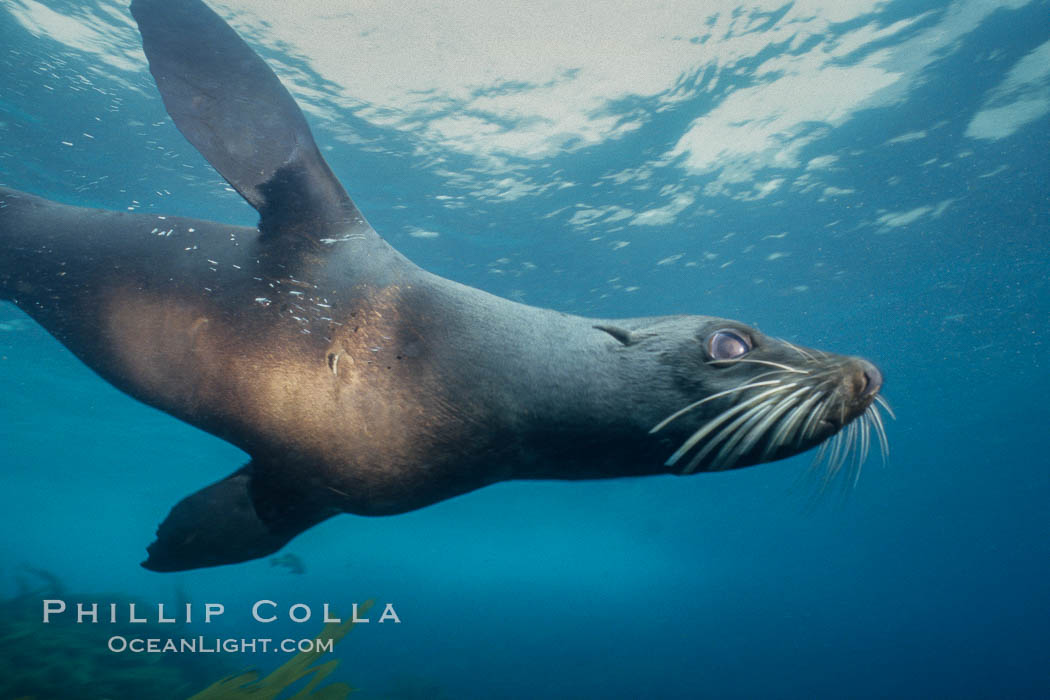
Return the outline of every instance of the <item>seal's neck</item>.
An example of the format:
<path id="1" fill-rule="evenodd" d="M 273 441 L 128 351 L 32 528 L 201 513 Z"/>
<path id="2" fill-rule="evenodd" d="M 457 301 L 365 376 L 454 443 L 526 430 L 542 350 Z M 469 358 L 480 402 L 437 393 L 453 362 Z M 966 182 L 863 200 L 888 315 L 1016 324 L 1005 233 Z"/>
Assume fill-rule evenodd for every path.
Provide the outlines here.
<path id="1" fill-rule="evenodd" d="M 643 350 L 624 347 L 607 334 L 595 328 L 595 319 L 567 317 L 561 320 L 572 325 L 572 330 L 561 336 L 572 341 L 548 349 L 546 372 L 530 377 L 535 386 L 544 386 L 544 391 L 522 391 L 530 400 L 523 437 L 528 446 L 529 464 L 522 464 L 518 478 L 598 478 L 654 474 L 666 471 L 661 456 L 666 450 L 648 432 L 666 410 L 654 406 L 654 395 L 661 393 L 653 386 L 660 383 L 659 357 Z"/>
<path id="2" fill-rule="evenodd" d="M 596 328 L 601 321 L 519 304 L 443 280 L 440 286 L 455 285 L 454 293 L 440 295 L 460 308 L 442 317 L 456 319 L 450 335 L 455 353 L 443 363 L 446 372 L 457 376 L 456 383 L 469 384 L 472 400 L 484 396 L 486 416 L 498 416 L 507 443 L 517 446 L 497 459 L 508 458 L 510 478 L 597 478 L 666 472 L 660 455 L 667 451 L 648 432 L 669 410 L 652 399 L 661 381 L 659 355 L 643 348 L 626 346 L 608 333 Z"/>

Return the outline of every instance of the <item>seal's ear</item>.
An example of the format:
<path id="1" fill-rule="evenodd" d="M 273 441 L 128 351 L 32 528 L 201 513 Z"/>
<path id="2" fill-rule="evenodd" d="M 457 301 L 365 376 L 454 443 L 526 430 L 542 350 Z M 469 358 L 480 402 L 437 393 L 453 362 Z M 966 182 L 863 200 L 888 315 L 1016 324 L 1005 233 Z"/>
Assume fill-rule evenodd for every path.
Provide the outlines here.
<path id="1" fill-rule="evenodd" d="M 620 327 L 609 325 L 595 325 L 593 328 L 606 332 L 625 346 L 630 346 L 636 344 L 640 339 L 630 331 Z"/>

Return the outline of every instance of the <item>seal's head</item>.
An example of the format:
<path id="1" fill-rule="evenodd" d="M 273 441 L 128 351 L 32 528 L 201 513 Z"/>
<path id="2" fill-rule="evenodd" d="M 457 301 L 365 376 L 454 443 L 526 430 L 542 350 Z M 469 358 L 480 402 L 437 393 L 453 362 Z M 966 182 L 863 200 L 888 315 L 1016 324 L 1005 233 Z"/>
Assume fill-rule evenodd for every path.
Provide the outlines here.
<path id="1" fill-rule="evenodd" d="M 829 477 L 848 463 L 858 469 L 868 456 L 873 431 L 884 458 L 888 453 L 888 443 L 879 407 L 892 414 L 888 404 L 879 394 L 884 379 L 878 368 L 867 360 L 805 348 L 766 335 L 739 322 L 720 318 L 691 316 L 663 318 L 653 327 L 631 330 L 600 326 L 627 346 L 644 344 L 651 338 L 677 394 L 683 397 L 682 405 L 655 423 L 649 432 L 674 450 L 664 465 L 675 474 L 733 469 L 789 457 L 820 445 L 817 461 L 827 458 Z"/>

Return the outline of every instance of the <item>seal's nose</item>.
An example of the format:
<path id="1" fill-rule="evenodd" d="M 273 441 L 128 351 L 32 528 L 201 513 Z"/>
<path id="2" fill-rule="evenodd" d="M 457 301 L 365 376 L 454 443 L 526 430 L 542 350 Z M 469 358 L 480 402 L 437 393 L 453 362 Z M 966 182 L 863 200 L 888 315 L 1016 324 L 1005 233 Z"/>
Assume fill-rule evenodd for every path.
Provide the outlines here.
<path id="1" fill-rule="evenodd" d="M 871 397 L 879 391 L 883 382 L 883 378 L 879 369 L 871 363 L 865 360 L 859 360 L 863 374 L 864 383 L 860 393 L 861 397 L 866 398 Z"/>

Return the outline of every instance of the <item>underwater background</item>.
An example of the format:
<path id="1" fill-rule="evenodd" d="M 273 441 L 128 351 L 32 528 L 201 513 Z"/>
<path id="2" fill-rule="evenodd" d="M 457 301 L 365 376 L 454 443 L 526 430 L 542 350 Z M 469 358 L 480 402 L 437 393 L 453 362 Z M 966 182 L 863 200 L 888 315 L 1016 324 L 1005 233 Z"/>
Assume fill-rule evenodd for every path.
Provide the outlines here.
<path id="1" fill-rule="evenodd" d="M 352 602 L 376 599 L 372 616 L 334 649 L 340 665 L 331 678 L 360 688 L 360 697 L 577 698 L 1050 697 L 1050 380 L 1050 3 L 1036 0 L 592 3 L 458 2 L 413 3 L 240 1 L 211 3 L 268 61 L 299 101 L 333 170 L 378 232 L 427 270 L 526 303 L 599 318 L 694 313 L 734 318 L 803 345 L 867 357 L 880 366 L 894 411 L 887 464 L 871 457 L 856 482 L 809 471 L 810 455 L 733 472 L 577 483 L 503 483 L 406 515 L 385 518 L 337 517 L 300 535 L 275 559 L 176 574 L 155 574 L 138 567 L 157 525 L 177 501 L 247 461 L 239 450 L 123 395 L 96 376 L 11 303 L 0 303 L 0 647 L 0 696 L 44 696 L 80 682 L 66 697 L 140 697 L 149 678 L 183 698 L 233 670 L 274 668 L 285 654 L 160 655 L 108 653 L 109 627 L 48 629 L 39 620 L 41 598 L 226 604 L 222 620 L 160 633 L 309 638 L 319 632 L 321 603 L 347 615 Z M 70 204 L 253 224 L 256 214 L 184 140 L 163 110 L 125 2 L 1 0 L 0 10 L 0 183 Z M 259 599 L 314 605 L 309 623 L 255 623 L 247 611 Z M 376 624 L 384 603 L 393 603 L 402 623 Z"/>

